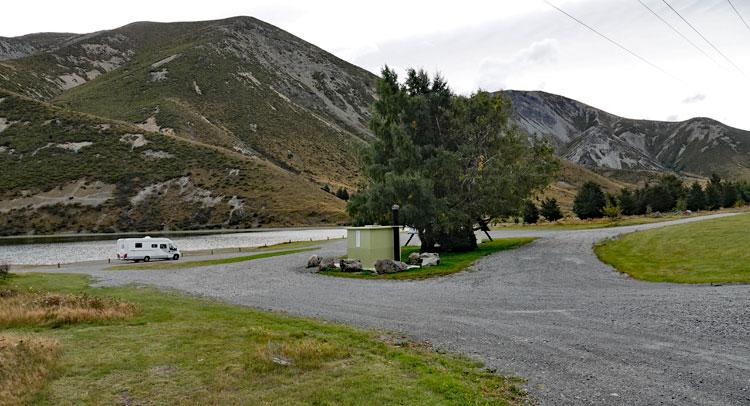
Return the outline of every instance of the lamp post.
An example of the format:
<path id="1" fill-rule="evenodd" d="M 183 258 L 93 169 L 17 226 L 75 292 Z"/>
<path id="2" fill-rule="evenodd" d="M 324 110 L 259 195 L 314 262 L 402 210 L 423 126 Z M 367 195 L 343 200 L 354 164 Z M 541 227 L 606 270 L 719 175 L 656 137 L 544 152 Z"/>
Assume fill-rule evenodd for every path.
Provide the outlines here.
<path id="1" fill-rule="evenodd" d="M 393 238 L 393 253 L 395 261 L 400 261 L 400 239 L 399 235 L 398 214 L 400 208 L 398 204 L 394 204 L 391 209 L 392 209 L 392 216 Z"/>

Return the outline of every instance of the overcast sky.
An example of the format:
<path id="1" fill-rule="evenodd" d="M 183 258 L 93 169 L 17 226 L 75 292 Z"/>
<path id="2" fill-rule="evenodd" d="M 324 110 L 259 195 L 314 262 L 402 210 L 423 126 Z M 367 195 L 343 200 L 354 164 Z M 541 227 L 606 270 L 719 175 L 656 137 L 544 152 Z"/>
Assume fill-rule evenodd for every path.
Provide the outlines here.
<path id="1" fill-rule="evenodd" d="M 480 88 L 487 90 L 510 89 L 542 90 L 567 96 L 622 116 L 662 120 L 682 120 L 696 116 L 708 116 L 740 128 L 750 129 L 750 30 L 732 9 L 729 0 L 666 0 L 719 50 L 714 49 L 660 0 L 641 0 L 689 40 L 684 39 L 636 0 L 554 0 L 550 1 L 646 60 L 641 60 L 600 37 L 540 0 L 471 1 L 400 1 L 383 0 L 368 2 L 325 0 L 308 1 L 276 0 L 239 1 L 219 0 L 205 1 L 185 0 L 177 2 L 135 0 L 112 2 L 75 0 L 57 1 L 31 0 L 4 5 L 0 36 L 13 36 L 42 31 L 87 32 L 118 27 L 134 21 L 180 21 L 213 19 L 238 15 L 250 15 L 271 23 L 376 74 L 385 63 L 402 72 L 406 67 L 421 67 L 444 75 L 453 89 L 464 94 Z M 750 24 L 750 0 L 731 0 L 744 19 Z"/>

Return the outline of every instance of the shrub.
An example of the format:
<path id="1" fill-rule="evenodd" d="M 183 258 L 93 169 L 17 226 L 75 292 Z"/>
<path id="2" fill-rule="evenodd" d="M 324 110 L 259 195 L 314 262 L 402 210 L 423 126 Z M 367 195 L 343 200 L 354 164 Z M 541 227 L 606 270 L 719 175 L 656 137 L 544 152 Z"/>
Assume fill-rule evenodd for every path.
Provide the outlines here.
<path id="1" fill-rule="evenodd" d="M 604 215 L 611 219 L 614 219 L 619 217 L 621 213 L 621 208 L 611 202 L 608 202 L 602 210 Z"/>
<path id="2" fill-rule="evenodd" d="M 690 188 L 687 195 L 687 209 L 694 211 L 704 210 L 706 207 L 706 197 L 702 187 L 698 182 L 694 182 Z"/>
<path id="3" fill-rule="evenodd" d="M 581 188 L 575 198 L 573 210 L 578 217 L 582 219 L 599 218 L 603 215 L 602 211 L 606 203 L 605 196 L 599 185 L 591 181 L 587 181 Z"/>
<path id="4" fill-rule="evenodd" d="M 539 218 L 539 211 L 535 204 L 531 201 L 527 201 L 524 206 L 523 213 L 523 219 L 525 223 L 530 224 L 534 224 L 538 222 Z"/>
<path id="5" fill-rule="evenodd" d="M 5 278 L 8 276 L 10 269 L 10 265 L 6 263 L 0 263 L 0 278 Z"/>
<path id="6" fill-rule="evenodd" d="M 554 198 L 547 198 L 542 201 L 540 210 L 540 214 L 547 220 L 551 222 L 561 219 L 563 215 L 556 199 Z"/>

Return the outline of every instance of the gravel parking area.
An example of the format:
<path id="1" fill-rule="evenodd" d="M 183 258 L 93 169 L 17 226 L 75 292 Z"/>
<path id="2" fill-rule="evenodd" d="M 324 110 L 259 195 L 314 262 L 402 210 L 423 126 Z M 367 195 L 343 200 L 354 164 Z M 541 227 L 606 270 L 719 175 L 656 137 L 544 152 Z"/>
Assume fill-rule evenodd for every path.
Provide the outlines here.
<path id="1" fill-rule="evenodd" d="M 494 232 L 494 237 L 539 236 L 538 240 L 523 247 L 483 258 L 471 270 L 446 277 L 421 281 L 364 280 L 329 277 L 308 272 L 303 267 L 310 252 L 215 267 L 175 270 L 102 271 L 99 265 L 65 267 L 61 271 L 91 273 L 103 285 L 138 283 L 174 289 L 244 305 L 351 324 L 364 327 L 399 331 L 449 350 L 458 351 L 481 359 L 500 373 L 527 377 L 530 395 L 543 404 L 610 404 L 637 405 L 670 404 L 750 404 L 750 285 L 679 285 L 636 281 L 599 262 L 591 249 L 593 242 L 622 233 L 721 216 L 717 215 L 655 224 L 617 228 L 571 231 L 535 231 L 518 230 Z M 318 255 L 342 255 L 346 249 L 344 241 L 322 245 Z"/>

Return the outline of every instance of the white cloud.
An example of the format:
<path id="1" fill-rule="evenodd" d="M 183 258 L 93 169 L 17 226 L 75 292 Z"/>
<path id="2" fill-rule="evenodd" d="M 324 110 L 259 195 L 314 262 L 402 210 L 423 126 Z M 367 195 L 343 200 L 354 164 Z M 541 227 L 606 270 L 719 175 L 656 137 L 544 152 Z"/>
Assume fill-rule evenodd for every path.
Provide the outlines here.
<path id="1" fill-rule="evenodd" d="M 701 102 L 705 100 L 706 99 L 706 95 L 701 93 L 699 93 L 692 96 L 686 98 L 682 100 L 683 105 L 684 104 L 689 104 Z"/>
<path id="2" fill-rule="evenodd" d="M 485 58 L 480 65 L 478 83 L 479 87 L 485 90 L 493 91 L 502 89 L 506 87 L 508 78 L 515 74 L 522 73 L 528 70 L 553 64 L 557 62 L 560 54 L 559 44 L 556 39 L 546 38 L 542 40 L 534 42 L 527 47 L 518 51 L 509 58 Z"/>

